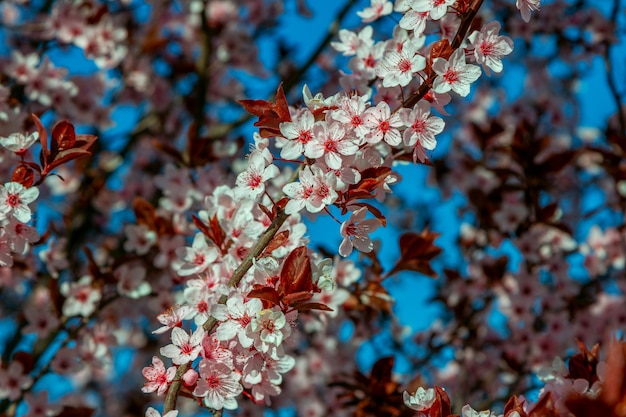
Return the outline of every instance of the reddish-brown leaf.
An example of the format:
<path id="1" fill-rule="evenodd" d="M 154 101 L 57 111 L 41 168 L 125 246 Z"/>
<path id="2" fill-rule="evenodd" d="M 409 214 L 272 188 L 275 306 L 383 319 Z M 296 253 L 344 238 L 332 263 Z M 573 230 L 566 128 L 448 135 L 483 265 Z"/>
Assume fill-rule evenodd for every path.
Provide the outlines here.
<path id="1" fill-rule="evenodd" d="M 53 127 L 51 132 L 52 136 L 51 151 L 52 154 L 56 154 L 59 150 L 60 151 L 73 148 L 75 144 L 76 140 L 76 135 L 74 127 L 72 124 L 65 120 L 60 122 L 59 122 Z"/>
<path id="2" fill-rule="evenodd" d="M 29 167 L 22 164 L 16 167 L 12 174 L 11 181 L 21 183 L 24 187 L 29 188 L 33 184 L 34 180 L 34 174 L 33 170 Z"/>
<path id="3" fill-rule="evenodd" d="M 216 214 L 209 220 L 209 224 L 207 225 L 200 219 L 194 215 L 192 215 L 193 222 L 200 231 L 219 248 L 223 255 L 227 249 L 225 246 L 226 235 L 219 222 Z"/>
<path id="4" fill-rule="evenodd" d="M 387 275 L 389 276 L 403 270 L 408 270 L 418 272 L 431 277 L 436 277 L 437 275 L 430 265 L 431 261 L 442 252 L 442 249 L 432 243 L 440 235 L 436 233 L 432 233 L 427 230 L 425 230 L 419 234 L 415 233 L 406 233 L 401 236 L 399 241 L 400 245 L 401 258 Z"/>
<path id="5" fill-rule="evenodd" d="M 277 290 L 271 287 L 259 287 L 261 288 L 256 288 L 251 291 L 248 295 L 249 298 L 258 298 L 265 302 L 269 303 L 269 306 L 265 306 L 266 308 L 271 306 L 280 305 L 281 298 Z"/>
<path id="6" fill-rule="evenodd" d="M 267 246 L 263 252 L 261 256 L 266 256 L 271 255 L 272 252 L 283 245 L 288 241 L 289 237 L 289 232 L 290 231 L 286 230 L 279 233 L 277 233 Z"/>
<path id="7" fill-rule="evenodd" d="M 40 160 L 42 161 L 41 164 L 45 166 L 44 160 L 45 162 L 49 153 L 48 148 L 48 137 L 47 132 L 45 128 L 42 124 L 40 120 L 35 114 L 31 114 L 32 118 L 37 130 L 39 135 L 39 139 L 41 146 Z"/>
<path id="8" fill-rule="evenodd" d="M 61 151 L 57 153 L 52 161 L 48 161 L 42 173 L 44 176 L 48 174 L 55 168 L 63 164 L 71 161 L 77 159 L 85 157 L 91 156 L 91 152 L 81 149 L 74 148 Z"/>
<path id="9" fill-rule="evenodd" d="M 529 417 L 559 417 L 560 413 L 555 409 L 554 401 L 552 400 L 551 393 L 549 392 L 541 397 L 541 398 L 533 407 L 529 412 Z"/>
<path id="10" fill-rule="evenodd" d="M 528 417 L 527 413 L 524 411 L 523 407 L 524 401 L 520 401 L 517 396 L 512 396 L 505 405 L 504 410 L 504 415 L 506 416 L 514 411 L 518 413 L 520 417 Z"/>
<path id="11" fill-rule="evenodd" d="M 276 94 L 276 103 L 264 100 L 240 100 L 239 102 L 248 113 L 258 117 L 258 121 L 253 125 L 261 128 L 259 132 L 262 137 L 282 136 L 279 127 L 280 123 L 291 121 L 288 105 L 281 83 L 278 88 Z"/>
<path id="12" fill-rule="evenodd" d="M 581 378 L 587 380 L 590 386 L 599 379 L 596 373 L 596 368 L 599 362 L 599 345 L 596 343 L 590 352 L 580 340 L 577 340 L 580 352 L 571 357 L 568 363 L 568 372 L 569 370 L 568 378 L 575 379 Z"/>
<path id="13" fill-rule="evenodd" d="M 292 306 L 299 304 L 303 302 L 311 299 L 313 295 L 310 291 L 300 291 L 298 292 L 294 292 L 283 296 L 282 301 L 285 305 Z"/>
<path id="14" fill-rule="evenodd" d="M 133 200 L 132 206 L 136 219 L 138 225 L 145 225 L 151 230 L 156 230 L 155 222 L 156 218 L 156 214 L 155 210 L 153 206 L 149 201 L 142 197 L 137 196 Z"/>
<path id="15" fill-rule="evenodd" d="M 326 305 L 322 303 L 313 302 L 310 302 L 306 303 L 300 303 L 292 304 L 291 306 L 299 311 L 321 310 L 322 311 L 334 311 L 333 309 Z"/>
<path id="16" fill-rule="evenodd" d="M 380 220 L 383 227 L 385 227 L 387 222 L 385 217 L 379 209 L 372 205 L 368 203 L 362 202 L 355 202 L 348 204 L 347 207 L 351 211 L 356 211 L 352 208 L 357 207 L 367 207 L 368 211 L 373 215 L 379 220 Z"/>
<path id="17" fill-rule="evenodd" d="M 284 296 L 295 293 L 302 292 L 312 292 L 315 288 L 312 281 L 312 272 L 309 258 L 305 245 L 297 248 L 288 255 L 283 264 L 280 275 L 279 292 Z"/>

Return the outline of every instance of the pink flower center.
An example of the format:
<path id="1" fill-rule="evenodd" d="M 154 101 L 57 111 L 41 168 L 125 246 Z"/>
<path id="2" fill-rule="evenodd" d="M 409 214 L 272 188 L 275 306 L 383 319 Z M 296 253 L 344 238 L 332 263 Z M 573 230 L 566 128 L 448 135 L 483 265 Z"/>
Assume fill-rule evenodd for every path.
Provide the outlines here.
<path id="1" fill-rule="evenodd" d="M 425 131 L 426 129 L 426 124 L 424 120 L 418 119 L 411 126 L 414 131 L 420 133 Z"/>
<path id="2" fill-rule="evenodd" d="M 193 346 L 188 343 L 183 343 L 180 348 L 182 354 L 187 355 L 191 354 L 194 348 Z"/>
<path id="3" fill-rule="evenodd" d="M 412 68 L 412 64 L 411 63 L 408 59 L 405 58 L 401 60 L 398 65 L 399 70 L 403 73 L 410 72 Z"/>
<path id="4" fill-rule="evenodd" d="M 208 310 L 208 304 L 206 301 L 202 300 L 203 301 L 198 302 L 197 307 L 198 312 L 203 313 L 207 312 Z"/>
<path id="5" fill-rule="evenodd" d="M 488 56 L 492 54 L 493 52 L 493 47 L 494 47 L 493 43 L 485 41 L 483 41 L 480 45 L 480 49 L 483 54 L 483 55 Z"/>
<path id="6" fill-rule="evenodd" d="M 302 144 L 306 144 L 312 139 L 312 135 L 310 131 L 308 130 L 304 131 L 300 131 L 298 138 L 298 139 Z"/>
<path id="7" fill-rule="evenodd" d="M 352 126 L 356 127 L 362 124 L 362 120 L 360 116 L 356 115 L 354 115 L 353 117 L 352 115 L 351 122 Z"/>
<path id="8" fill-rule="evenodd" d="M 459 78 L 457 72 L 451 69 L 448 69 L 443 75 L 444 79 L 449 83 L 454 83 L 454 82 L 458 81 Z"/>
<path id="9" fill-rule="evenodd" d="M 257 188 L 262 182 L 262 178 L 259 174 L 255 173 L 251 173 L 249 176 L 248 181 L 248 186 L 251 188 Z"/>
<path id="10" fill-rule="evenodd" d="M 390 130 L 390 126 L 388 121 L 384 120 L 385 121 L 381 121 L 379 125 L 379 130 L 383 133 L 385 133 L 389 131 Z"/>
<path id="11" fill-rule="evenodd" d="M 206 380 L 207 385 L 212 389 L 218 389 L 221 385 L 221 381 L 219 377 L 215 375 L 210 375 Z"/>
<path id="12" fill-rule="evenodd" d="M 6 202 L 9 206 L 14 208 L 20 204 L 20 199 L 18 194 L 8 194 L 6 201 Z"/>
<path id="13" fill-rule="evenodd" d="M 238 319 L 238 321 L 243 329 L 244 328 L 251 322 L 251 318 L 249 315 L 245 314 L 243 314 L 245 315 Z"/>
<path id="14" fill-rule="evenodd" d="M 376 63 L 376 61 L 372 55 L 370 53 L 363 61 L 364 65 L 369 68 L 371 68 L 375 67 Z"/>
<path id="15" fill-rule="evenodd" d="M 329 139 L 324 142 L 324 148 L 326 152 L 336 152 L 337 150 L 336 142 L 332 140 Z"/>
<path id="16" fill-rule="evenodd" d="M 433 5 L 436 6 L 440 6 L 444 4 L 445 2 L 445 0 L 434 0 Z"/>
<path id="17" fill-rule="evenodd" d="M 204 254 L 200 253 L 197 253 L 194 258 L 193 263 L 195 265 L 203 265 L 205 261 L 205 257 Z"/>

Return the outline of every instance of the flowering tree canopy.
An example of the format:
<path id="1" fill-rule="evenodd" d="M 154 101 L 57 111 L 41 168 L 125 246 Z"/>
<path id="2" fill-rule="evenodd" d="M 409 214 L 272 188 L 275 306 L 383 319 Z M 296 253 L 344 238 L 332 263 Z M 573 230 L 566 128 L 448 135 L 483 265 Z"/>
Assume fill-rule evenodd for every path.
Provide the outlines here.
<path id="1" fill-rule="evenodd" d="M 509 417 L 626 416 L 626 222 L 626 129 L 623 3 L 576 0 L 367 0 L 312 5 L 303 0 L 209 0 L 175 1 L 109 0 L 1 1 L 0 100 L 0 415 L 78 417 L 98 415 L 328 416 Z M 332 24 L 315 26 L 320 39 L 292 33 L 320 7 L 335 10 Z M 409 298 L 420 316 L 434 306 L 429 326 L 419 329 L 396 305 Z M 359 363 L 365 345 L 373 351 Z M 333 225 L 319 232 L 324 217 Z M 414 292 L 398 290 L 411 281 Z"/>

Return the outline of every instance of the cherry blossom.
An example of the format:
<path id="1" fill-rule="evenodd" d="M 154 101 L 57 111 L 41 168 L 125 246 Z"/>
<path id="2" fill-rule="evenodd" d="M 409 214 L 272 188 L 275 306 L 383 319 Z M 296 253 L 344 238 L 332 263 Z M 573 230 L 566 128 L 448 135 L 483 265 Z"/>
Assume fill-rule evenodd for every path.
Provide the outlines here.
<path id="1" fill-rule="evenodd" d="M 342 242 L 339 248 L 339 254 L 345 257 L 350 255 L 354 247 L 363 252 L 371 252 L 374 246 L 369 234 L 375 231 L 381 224 L 380 220 L 376 219 L 364 219 L 368 212 L 366 207 L 362 207 L 351 214 L 350 218 L 341 224 L 341 234 L 343 238 Z"/>
<path id="2" fill-rule="evenodd" d="M 205 335 L 204 328 L 200 327 L 194 331 L 191 335 L 179 327 L 173 327 L 171 335 L 171 339 L 173 343 L 165 346 L 160 349 L 160 353 L 164 356 L 170 358 L 174 364 L 181 365 L 196 359 L 202 350 L 201 342 Z"/>
<path id="3" fill-rule="evenodd" d="M 401 136 L 398 128 L 402 127 L 403 123 L 398 113 L 392 115 L 389 106 L 386 102 L 382 101 L 373 108 L 369 108 L 363 117 L 364 121 L 364 126 L 369 128 L 370 132 L 366 135 L 365 140 L 369 143 L 375 144 L 383 140 L 391 146 L 398 146 L 401 142 Z"/>
<path id="4" fill-rule="evenodd" d="M 176 272 L 182 276 L 187 276 L 204 272 L 209 267 L 211 263 L 217 259 L 218 253 L 215 247 L 210 247 L 205 238 L 201 233 L 197 233 L 195 236 L 191 247 L 177 248 L 176 253 L 182 261 Z"/>
<path id="5" fill-rule="evenodd" d="M 6 149 L 19 155 L 23 155 L 27 151 L 29 147 L 39 139 L 39 133 L 36 131 L 26 136 L 22 133 L 13 133 L 6 137 L 0 137 L 0 144 Z"/>
<path id="6" fill-rule="evenodd" d="M 371 5 L 363 10 L 356 13 L 362 20 L 365 23 L 371 22 L 378 19 L 383 16 L 390 15 L 393 9 L 393 5 L 390 1 L 386 0 L 371 0 Z"/>
<path id="7" fill-rule="evenodd" d="M 430 106 L 426 103 L 422 101 L 415 105 L 413 109 L 402 109 L 400 113 L 400 118 L 404 125 L 409 127 L 404 132 L 403 137 L 403 141 L 406 146 L 416 146 L 416 151 L 418 144 L 422 149 L 433 150 L 436 146 L 436 135 L 442 132 L 445 125 L 443 119 L 435 116 L 430 116 Z M 414 162 L 416 159 L 414 152 Z"/>
<path id="8" fill-rule="evenodd" d="M 241 374 L 237 373 L 222 363 L 212 363 L 205 360 L 200 361 L 200 376 L 193 394 L 204 399 L 204 403 L 207 407 L 218 410 L 225 409 L 232 410 L 237 408 L 238 404 L 235 398 L 243 391 L 243 387 L 239 382 L 241 378 Z"/>
<path id="9" fill-rule="evenodd" d="M 530 22 L 531 11 L 538 11 L 540 7 L 540 0 L 516 0 L 516 6 L 519 10 L 521 14 L 522 19 L 526 22 Z"/>
<path id="10" fill-rule="evenodd" d="M 0 185 L 0 214 L 1 214 L 7 217 L 12 216 L 22 223 L 28 223 L 31 218 L 31 208 L 27 205 L 36 200 L 39 195 L 39 190 L 35 187 L 26 188 L 22 184 L 15 182 L 9 182 L 4 184 L 4 186 Z"/>
<path id="11" fill-rule="evenodd" d="M 378 64 L 376 68 L 376 72 L 377 76 L 383 79 L 383 87 L 389 87 L 398 86 L 405 87 L 410 83 L 416 73 L 424 69 L 426 65 L 426 61 L 424 57 L 417 53 L 417 46 L 412 42 L 405 42 L 402 47 L 402 51 L 388 50 L 385 54 L 383 58 Z"/>
<path id="12" fill-rule="evenodd" d="M 143 393 L 148 393 L 155 392 L 159 395 L 163 395 L 166 391 L 174 378 L 176 370 L 176 367 L 170 367 L 166 370 L 163 361 L 156 356 L 154 356 L 152 360 L 152 365 L 148 367 L 144 367 L 142 371 L 143 376 L 145 377 L 147 381 L 142 389 Z"/>
<path id="13" fill-rule="evenodd" d="M 32 379 L 29 375 L 24 373 L 23 367 L 21 363 L 16 361 L 11 361 L 7 368 L 0 368 L 0 399 L 8 399 L 12 401 L 16 400 L 20 395 L 23 389 L 27 388 L 32 384 Z"/>
<path id="14" fill-rule="evenodd" d="M 82 277 L 77 281 L 72 283 L 66 282 L 62 283 L 60 288 L 61 292 L 66 298 L 63 307 L 63 315 L 66 317 L 79 316 L 87 317 L 94 312 L 102 296 L 100 290 L 94 287 L 92 281 L 92 277 L 87 275 Z"/>
<path id="15" fill-rule="evenodd" d="M 280 154 L 282 158 L 295 160 L 301 156 L 307 143 L 313 138 L 313 132 L 314 118 L 312 113 L 307 109 L 303 109 L 292 116 L 292 121 L 288 122 L 282 122 L 280 125 L 280 130 L 284 137 L 289 140 L 285 141 L 277 140 L 277 144 L 281 144 L 282 146 Z"/>
<path id="16" fill-rule="evenodd" d="M 246 170 L 238 175 L 236 183 L 239 187 L 239 189 L 247 198 L 254 198 L 265 191 L 265 182 L 275 177 L 279 174 L 279 169 L 273 164 L 268 165 L 266 160 L 262 153 L 258 151 L 254 151 L 248 158 L 248 166 Z"/>
<path id="17" fill-rule="evenodd" d="M 433 70 L 438 74 L 433 83 L 433 91 L 437 93 L 445 93 L 451 90 L 463 97 L 468 96 L 470 89 L 470 84 L 478 79 L 481 74 L 481 70 L 478 66 L 470 64 L 466 64 L 464 51 L 459 49 L 450 56 L 449 61 L 442 58 L 435 58 L 432 65 Z"/>
<path id="18" fill-rule="evenodd" d="M 251 299 L 245 302 L 241 296 L 236 295 L 228 299 L 225 305 L 214 305 L 211 310 L 211 314 L 218 320 L 222 321 L 215 332 L 219 340 L 229 340 L 236 337 L 241 345 L 246 348 L 252 346 L 253 340 L 247 335 L 246 330 L 252 320 L 263 307 L 260 299 Z"/>
<path id="19" fill-rule="evenodd" d="M 412 9 L 418 12 L 429 12 L 430 16 L 432 20 L 439 20 L 446 14 L 448 6 L 452 6 L 454 4 L 454 0 L 414 0 L 411 4 Z"/>
<path id="20" fill-rule="evenodd" d="M 177 417 L 179 412 L 178 410 L 173 410 L 169 411 L 161 416 L 161 414 L 157 410 L 152 407 L 148 407 L 145 413 L 145 417 Z"/>
<path id="21" fill-rule="evenodd" d="M 406 406 L 414 410 L 419 411 L 426 411 L 434 404 L 436 397 L 434 388 L 428 388 L 426 391 L 423 387 L 419 387 L 415 393 L 411 396 L 406 390 L 403 394 L 403 400 Z"/>
<path id="22" fill-rule="evenodd" d="M 480 31 L 474 31 L 468 38 L 474 49 L 474 55 L 476 62 L 498 73 L 502 71 L 503 66 L 501 61 L 504 56 L 510 54 L 513 50 L 513 43 L 511 39 L 505 36 L 499 36 L 500 26 L 499 22 L 490 22 L 482 27 Z"/>
<path id="23" fill-rule="evenodd" d="M 331 123 L 330 125 L 322 124 L 314 126 L 313 133 L 313 139 L 305 145 L 304 155 L 310 158 L 319 158 L 323 156 L 326 164 L 333 169 L 339 169 L 342 165 L 342 156 L 354 155 L 358 149 L 358 145 L 356 141 L 347 134 L 343 126 L 339 123 Z"/>

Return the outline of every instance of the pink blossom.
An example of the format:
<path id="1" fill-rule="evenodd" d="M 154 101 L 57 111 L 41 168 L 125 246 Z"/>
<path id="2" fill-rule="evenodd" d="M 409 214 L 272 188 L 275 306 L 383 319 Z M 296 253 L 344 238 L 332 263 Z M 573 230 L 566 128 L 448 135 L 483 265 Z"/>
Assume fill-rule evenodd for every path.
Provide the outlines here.
<path id="1" fill-rule="evenodd" d="M 339 248 L 339 253 L 345 257 L 350 255 L 354 247 L 363 252 L 371 252 L 374 246 L 369 236 L 369 234 L 375 231 L 381 224 L 380 220 L 376 219 L 364 219 L 368 211 L 366 207 L 362 207 L 351 214 L 350 218 L 341 224 L 341 236 L 344 238 Z"/>
<path id="2" fill-rule="evenodd" d="M 239 395 L 243 390 L 242 386 L 239 382 L 241 378 L 240 374 L 232 370 L 222 363 L 212 363 L 202 359 L 199 366 L 200 372 L 200 376 L 193 394 L 198 397 L 204 397 L 204 402 L 207 407 L 217 410 L 226 409 L 231 410 L 236 409 L 238 405 L 235 397 Z"/>
<path id="3" fill-rule="evenodd" d="M 142 371 L 143 376 L 145 377 L 147 381 L 142 389 L 142 392 L 147 393 L 155 392 L 156 390 L 157 395 L 162 395 L 167 391 L 169 384 L 173 381 L 176 371 L 176 367 L 172 366 L 166 370 L 166 369 L 162 360 L 156 356 L 153 356 L 152 365 L 148 367 L 144 367 Z"/>
<path id="4" fill-rule="evenodd" d="M 61 292 L 66 298 L 63 307 L 63 315 L 66 317 L 80 316 L 87 317 L 93 313 L 101 298 L 101 291 L 93 286 L 91 276 L 84 276 L 76 282 L 69 283 L 65 282 L 61 284 Z"/>
<path id="5" fill-rule="evenodd" d="M 519 10 L 521 14 L 522 19 L 527 23 L 530 21 L 531 11 L 538 11 L 540 8 L 540 0 L 516 0 L 516 6 Z"/>
<path id="6" fill-rule="evenodd" d="M 254 340 L 246 334 L 246 329 L 252 320 L 263 307 L 260 299 L 253 298 L 244 302 L 243 297 L 237 294 L 227 300 L 226 305 L 218 304 L 213 306 L 211 312 L 214 317 L 221 322 L 217 328 L 216 335 L 219 340 L 223 341 L 232 339 L 236 337 L 241 345 L 246 348 L 251 346 Z"/>
<path id="7" fill-rule="evenodd" d="M 164 356 L 171 359 L 174 364 L 181 365 L 194 360 L 197 358 L 202 349 L 201 343 L 205 335 L 205 330 L 201 327 L 199 327 L 190 335 L 185 331 L 177 326 L 172 329 L 171 339 L 173 343 L 161 348 L 160 353 Z"/>
<path id="8" fill-rule="evenodd" d="M 439 20 L 446 14 L 448 6 L 452 6 L 456 0 L 414 0 L 411 4 L 411 8 L 416 11 L 421 12 L 429 12 L 430 16 L 432 20 Z"/>
<path id="9" fill-rule="evenodd" d="M 339 30 L 338 35 L 341 42 L 331 42 L 331 46 L 336 50 L 346 56 L 351 56 L 356 54 L 357 50 L 363 47 L 367 48 L 371 47 L 374 43 L 372 39 L 373 29 L 371 26 L 366 26 L 357 34 L 349 30 L 343 29 Z"/>
<path id="10" fill-rule="evenodd" d="M 388 50 L 385 54 L 383 58 L 378 64 L 376 68 L 376 72 L 377 76 L 383 79 L 383 87 L 399 86 L 404 87 L 408 85 L 413 78 L 414 74 L 424 69 L 426 65 L 426 61 L 424 57 L 417 53 L 417 48 L 413 42 L 405 42 L 402 47 L 402 51 L 392 50 Z"/>
<path id="11" fill-rule="evenodd" d="M 39 195 L 39 190 L 35 187 L 26 188 L 21 184 L 17 182 L 9 182 L 3 185 L 5 186 L 0 185 L 0 214 L 7 216 L 11 215 L 19 221 L 23 223 L 28 223 L 31 218 L 31 211 L 28 205 L 29 204 L 36 200 Z"/>
<path id="12" fill-rule="evenodd" d="M 464 50 L 460 48 L 450 56 L 449 61 L 442 58 L 435 58 L 432 67 L 434 71 L 438 74 L 433 83 L 433 91 L 437 93 L 445 93 L 451 90 L 464 97 L 468 95 L 470 90 L 470 84 L 478 79 L 482 73 L 478 66 L 470 64 L 466 64 Z"/>
<path id="13" fill-rule="evenodd" d="M 483 26 L 480 31 L 474 31 L 468 38 L 474 49 L 474 55 L 476 62 L 491 69 L 497 73 L 501 72 L 503 67 L 501 60 L 504 56 L 510 54 L 513 50 L 513 42 L 509 37 L 499 35 L 500 26 L 499 22 L 495 21 Z"/>
<path id="14" fill-rule="evenodd" d="M 403 137 L 405 146 L 415 146 L 418 144 L 425 149 L 432 150 L 436 147 L 436 141 L 435 136 L 443 131 L 444 126 L 444 122 L 441 118 L 434 116 L 430 116 L 430 107 L 428 103 L 421 101 L 411 109 L 402 109 L 400 113 L 400 118 L 404 124 L 408 127 L 404 132 Z"/>
<path id="15" fill-rule="evenodd" d="M 419 387 L 417 391 L 411 396 L 406 390 L 403 394 L 403 400 L 406 406 L 414 410 L 419 411 L 427 411 L 434 404 L 436 397 L 434 388 L 430 388 L 426 390 L 422 387 Z"/>
<path id="16" fill-rule="evenodd" d="M 313 115 L 306 107 L 292 116 L 292 121 L 288 122 L 282 122 L 280 125 L 280 131 L 287 140 L 277 140 L 277 143 L 282 144 L 281 157 L 286 159 L 293 160 L 300 158 L 306 145 L 313 138 L 313 134 L 312 130 L 315 122 Z"/>
<path id="17" fill-rule="evenodd" d="M 166 413 L 162 416 L 161 415 L 157 410 L 152 407 L 148 407 L 148 408 L 145 413 L 145 417 L 177 417 L 179 412 L 178 410 L 172 410 Z"/>
<path id="18" fill-rule="evenodd" d="M 13 133 L 6 137 L 0 137 L 0 144 L 6 149 L 19 155 L 23 155 L 32 144 L 36 142 L 39 138 L 39 133 L 36 131 L 26 136 L 22 133 Z"/>
<path id="19" fill-rule="evenodd" d="M 7 399 L 11 401 L 14 401 L 19 398 L 22 391 L 30 386 L 32 382 L 32 378 L 26 374 L 23 373 L 23 367 L 21 363 L 16 361 L 12 361 L 7 368 L 0 368 L 0 399 Z"/>
<path id="20" fill-rule="evenodd" d="M 358 150 L 358 145 L 355 139 L 347 134 L 341 123 L 335 123 L 315 125 L 313 131 L 314 135 L 312 140 L 305 145 L 304 155 L 310 158 L 320 158 L 323 156 L 326 163 L 331 169 L 339 169 L 342 165 L 342 155 L 346 156 L 355 154 Z"/>
<path id="21" fill-rule="evenodd" d="M 236 183 L 238 187 L 238 191 L 244 196 L 248 198 L 255 198 L 265 191 L 265 183 L 269 180 L 276 177 L 280 172 L 277 166 L 270 164 L 268 165 L 266 160 L 262 153 L 258 151 L 253 151 L 248 158 L 248 165 L 245 171 L 241 172 L 237 177 Z"/>
<path id="22" fill-rule="evenodd" d="M 401 136 L 398 128 L 404 125 L 398 113 L 392 114 L 388 104 L 382 100 L 373 108 L 368 108 L 363 117 L 364 121 L 364 126 L 369 128 L 370 132 L 366 135 L 365 140 L 369 143 L 374 144 L 383 140 L 391 146 L 398 146 L 401 142 Z"/>
<path id="23" fill-rule="evenodd" d="M 393 10 L 393 5 L 390 1 L 386 0 L 371 0 L 370 6 L 362 10 L 357 12 L 357 16 L 361 17 L 363 23 L 368 23 L 376 20 L 383 16 L 389 15 Z"/>
<path id="24" fill-rule="evenodd" d="M 182 261 L 176 272 L 182 276 L 187 276 L 204 272 L 218 257 L 218 253 L 216 248 L 208 245 L 206 239 L 202 233 L 197 233 L 195 236 L 191 247 L 177 248 L 176 253 Z"/>

